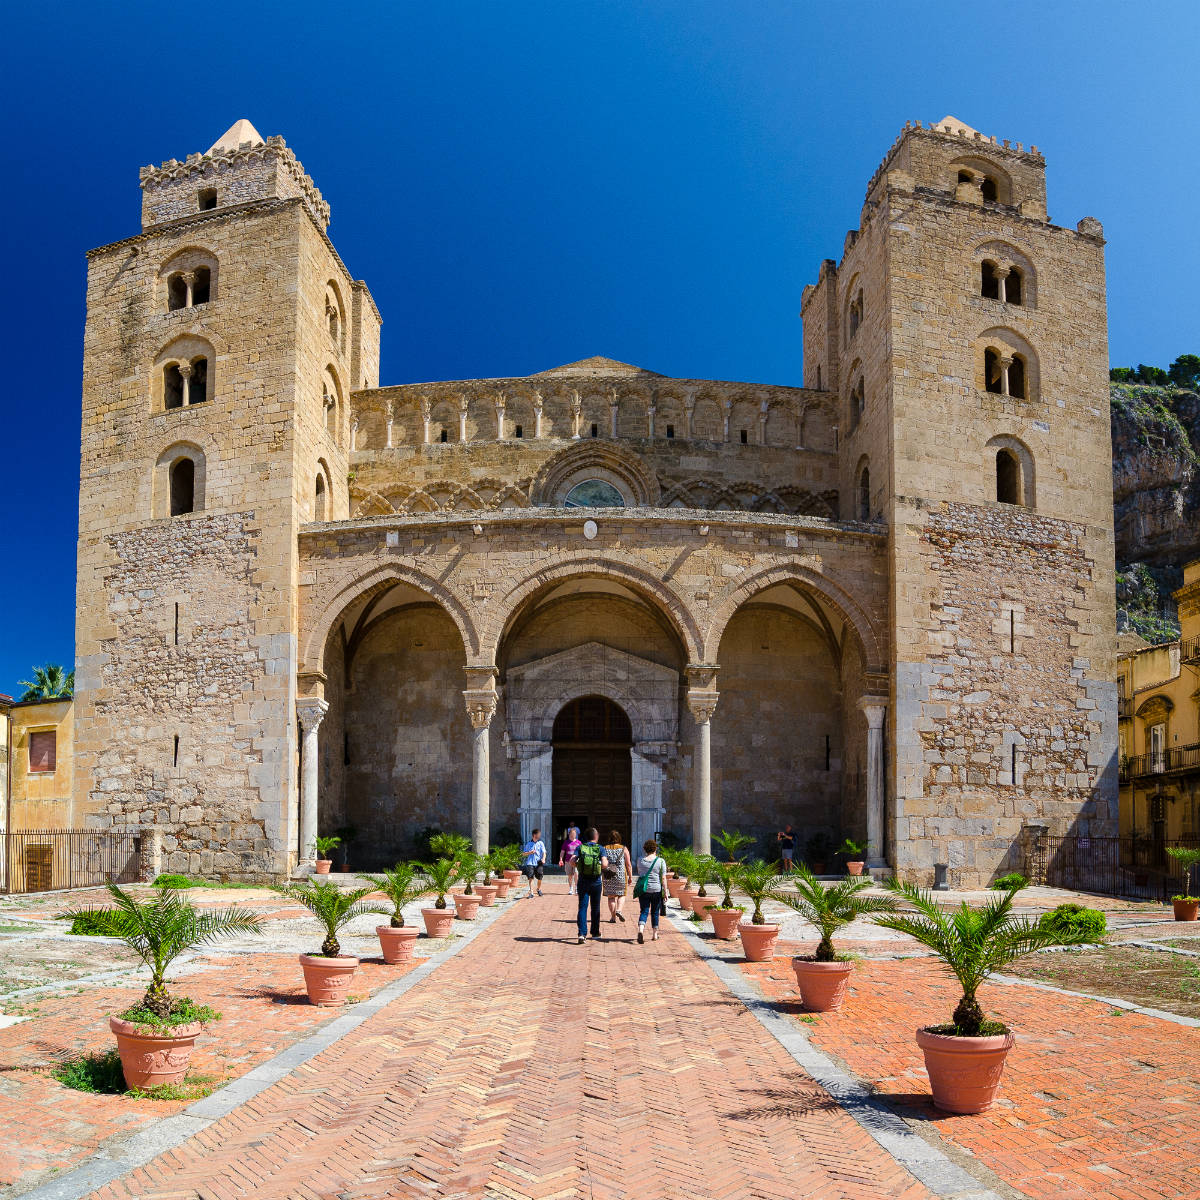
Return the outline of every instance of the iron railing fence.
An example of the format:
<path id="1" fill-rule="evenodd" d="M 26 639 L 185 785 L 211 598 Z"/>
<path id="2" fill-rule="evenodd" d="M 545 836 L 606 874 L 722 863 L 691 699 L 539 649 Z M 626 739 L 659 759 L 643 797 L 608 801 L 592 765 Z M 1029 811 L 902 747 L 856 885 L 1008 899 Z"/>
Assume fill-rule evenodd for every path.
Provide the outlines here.
<path id="1" fill-rule="evenodd" d="M 1025 872 L 1031 883 L 1117 897 L 1163 902 L 1187 890 L 1183 867 L 1166 852 L 1168 845 L 1200 849 L 1200 835 L 1190 835 L 1169 842 L 1142 837 L 1098 838 L 1042 835 L 1026 855 Z M 1193 886 L 1200 884 L 1200 880 L 1193 878 Z"/>
<path id="2" fill-rule="evenodd" d="M 1119 763 L 1119 778 L 1126 779 L 1200 770 L 1200 742 L 1179 746 L 1168 747 L 1160 751 L 1128 756 Z"/>
<path id="3" fill-rule="evenodd" d="M 0 880 L 6 893 L 22 893 L 99 886 L 108 882 L 123 883 L 137 882 L 139 875 L 140 836 L 136 833 L 121 831 L 61 830 L 10 830 L 0 837 Z"/>
<path id="4" fill-rule="evenodd" d="M 1180 642 L 1180 656 L 1181 662 L 1188 663 L 1200 662 L 1200 637 Z"/>

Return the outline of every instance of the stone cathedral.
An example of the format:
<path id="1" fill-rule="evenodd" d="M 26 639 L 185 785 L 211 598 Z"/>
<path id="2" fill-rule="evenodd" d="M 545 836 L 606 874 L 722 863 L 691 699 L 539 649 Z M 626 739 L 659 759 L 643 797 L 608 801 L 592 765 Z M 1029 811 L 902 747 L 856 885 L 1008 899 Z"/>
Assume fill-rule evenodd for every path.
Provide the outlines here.
<path id="1" fill-rule="evenodd" d="M 705 851 L 722 827 L 756 834 L 765 853 L 779 828 L 868 842 L 871 863 L 927 883 L 943 862 L 954 884 L 978 884 L 1017 864 L 1024 829 L 1114 835 L 1117 793 L 1113 533 L 1102 225 L 1088 216 L 1071 229 L 1049 221 L 1042 154 L 946 120 L 906 125 L 868 184 L 857 226 L 802 292 L 803 387 L 671 377 L 603 356 L 534 370 L 529 376 L 380 386 L 380 314 L 365 283 L 351 276 L 327 234 L 330 208 L 287 144 L 240 120 L 206 152 L 141 169 L 142 230 L 89 253 L 82 418 L 73 825 L 151 830 L 160 868 L 246 879 L 280 877 L 311 858 L 314 836 L 350 827 L 355 869 L 395 862 L 428 827 L 469 832 L 478 846 L 537 827 L 555 839 L 569 822 L 618 829 L 631 844 L 665 830 Z"/>

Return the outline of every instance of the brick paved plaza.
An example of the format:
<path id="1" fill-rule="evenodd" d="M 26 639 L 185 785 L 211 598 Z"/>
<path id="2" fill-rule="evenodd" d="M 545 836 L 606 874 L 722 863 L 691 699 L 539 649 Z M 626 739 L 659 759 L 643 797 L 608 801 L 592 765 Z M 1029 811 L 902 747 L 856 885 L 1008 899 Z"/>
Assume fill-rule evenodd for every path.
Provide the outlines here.
<path id="1" fill-rule="evenodd" d="M 371 961 L 371 917 L 359 921 L 352 942 L 365 959 L 353 990 L 358 1002 L 334 1014 L 306 1005 L 294 958 L 280 950 L 280 930 L 312 931 L 296 911 L 254 892 L 245 900 L 273 917 L 270 949 L 206 954 L 186 967 L 181 989 L 222 1009 L 226 1018 L 201 1040 L 196 1069 L 234 1082 L 199 1102 L 150 1101 L 69 1091 L 45 1070 L 62 1054 L 109 1044 L 105 1018 L 137 993 L 135 980 L 66 980 L 3 1010 L 28 1015 L 0 1032 L 0 1168 L 7 1195 L 132 1197 L 208 1200 L 229 1197 L 375 1198 L 726 1197 L 1183 1197 L 1200 1197 L 1200 1155 L 1193 1125 L 1200 1106 L 1200 1029 L 1188 1019 L 1150 1016 L 1016 982 L 988 984 L 983 997 L 1019 1034 L 999 1103 L 979 1117 L 948 1117 L 934 1111 L 911 1032 L 953 1003 L 949 983 L 915 947 L 864 924 L 850 930 L 847 946 L 863 954 L 844 1011 L 813 1017 L 800 1008 L 789 957 L 803 942 L 784 943 L 772 964 L 745 964 L 738 946 L 668 925 L 658 943 L 635 944 L 636 924 L 604 925 L 602 942 L 575 945 L 573 906 L 561 880 L 550 880 L 544 900 L 510 902 L 449 943 L 426 943 L 405 992 L 405 969 Z M 1119 916 L 1125 937 L 1175 933 L 1132 908 Z M 867 1103 L 835 1082 L 840 1069 L 878 1091 Z M 55 907 L 49 898 L 20 917 L 35 923 Z"/>

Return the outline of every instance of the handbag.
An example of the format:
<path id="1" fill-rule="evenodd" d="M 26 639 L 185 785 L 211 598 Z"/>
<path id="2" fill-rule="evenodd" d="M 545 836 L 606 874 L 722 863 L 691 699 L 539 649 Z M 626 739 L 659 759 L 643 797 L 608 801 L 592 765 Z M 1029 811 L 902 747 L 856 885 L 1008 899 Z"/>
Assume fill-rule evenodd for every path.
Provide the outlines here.
<path id="1" fill-rule="evenodd" d="M 633 894 L 636 898 L 640 898 L 647 894 L 647 890 L 646 885 L 649 877 L 653 872 L 660 859 L 657 855 L 647 870 L 644 874 L 638 876 L 633 889 Z"/>

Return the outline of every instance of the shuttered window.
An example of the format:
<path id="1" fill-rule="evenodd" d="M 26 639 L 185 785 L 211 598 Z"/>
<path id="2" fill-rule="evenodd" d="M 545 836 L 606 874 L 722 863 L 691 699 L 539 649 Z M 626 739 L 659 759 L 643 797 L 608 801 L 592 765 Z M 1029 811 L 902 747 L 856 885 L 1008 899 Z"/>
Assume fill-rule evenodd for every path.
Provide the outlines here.
<path id="1" fill-rule="evenodd" d="M 34 731 L 29 734 L 29 772 L 34 773 L 53 773 L 56 769 L 56 730 Z"/>

